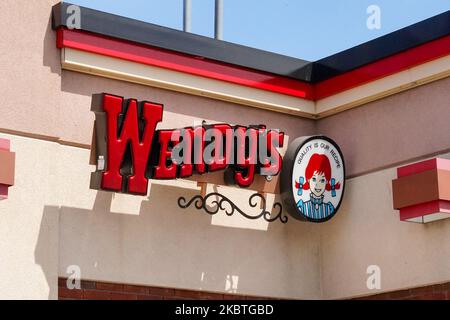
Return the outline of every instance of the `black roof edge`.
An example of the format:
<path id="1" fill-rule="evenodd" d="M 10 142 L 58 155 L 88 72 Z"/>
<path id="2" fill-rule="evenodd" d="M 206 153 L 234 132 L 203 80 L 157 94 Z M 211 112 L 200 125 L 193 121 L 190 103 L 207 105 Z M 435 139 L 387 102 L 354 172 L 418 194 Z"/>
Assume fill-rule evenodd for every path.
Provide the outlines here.
<path id="1" fill-rule="evenodd" d="M 293 78 L 297 80 L 309 81 L 311 77 L 310 72 L 311 68 L 306 67 L 312 62 L 232 43 L 181 31 L 137 20 L 79 6 L 81 15 L 81 30 L 152 46 L 200 57 L 265 72 Z M 70 15 L 66 9 L 73 4 L 61 2 L 52 7 L 53 16 L 52 23 L 53 30 L 62 26 L 67 27 L 67 19 Z"/>
<path id="2" fill-rule="evenodd" d="M 450 10 L 414 24 L 385 35 L 375 39 L 314 62 L 311 82 L 316 83 L 349 71 L 384 58 L 445 36 L 450 34 Z"/>
<path id="3" fill-rule="evenodd" d="M 450 34 L 450 10 L 383 36 L 313 62 L 215 39 L 173 29 L 84 7 L 79 6 L 81 15 L 81 30 L 169 50 L 269 73 L 287 77 L 302 81 L 314 83 L 320 82 L 392 55 L 445 36 Z M 70 15 L 66 10 L 72 3 L 60 2 L 52 7 L 52 28 L 56 29 L 62 26 L 67 27 L 67 19 Z"/>

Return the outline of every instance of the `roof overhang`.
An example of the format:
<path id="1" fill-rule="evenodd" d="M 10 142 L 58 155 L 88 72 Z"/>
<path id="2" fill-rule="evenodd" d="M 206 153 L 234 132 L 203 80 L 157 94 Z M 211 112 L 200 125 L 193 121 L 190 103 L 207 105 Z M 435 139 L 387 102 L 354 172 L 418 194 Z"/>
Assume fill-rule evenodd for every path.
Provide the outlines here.
<path id="1" fill-rule="evenodd" d="M 62 67 L 66 69 L 188 93 L 315 119 L 334 114 L 450 75 L 450 11 L 315 62 L 311 62 L 180 31 L 86 8 L 80 6 L 80 18 L 81 24 L 79 29 L 69 29 L 66 22 L 70 16 L 70 4 L 64 2 L 53 6 L 53 27 L 57 32 L 57 46 L 62 49 Z"/>

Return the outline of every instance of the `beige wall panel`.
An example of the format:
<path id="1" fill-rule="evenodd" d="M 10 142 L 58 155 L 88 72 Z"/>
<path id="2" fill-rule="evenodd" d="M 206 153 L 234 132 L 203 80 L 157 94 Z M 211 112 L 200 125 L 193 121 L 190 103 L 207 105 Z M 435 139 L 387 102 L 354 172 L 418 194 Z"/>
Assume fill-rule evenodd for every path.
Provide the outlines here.
<path id="1" fill-rule="evenodd" d="M 61 95 L 61 74 L 59 50 L 56 49 L 56 34 L 51 28 L 51 7 L 59 0 L 40 0 L 38 6 L 26 0 L 1 0 L 0 5 L 0 28 L 1 32 L 0 51 L 0 93 L 1 99 L 0 110 L 1 114 L 0 121 L 0 128 L 29 132 L 49 136 L 57 136 L 60 131 L 64 124 L 48 126 L 49 123 L 58 124 L 59 118 Z"/>
<path id="2" fill-rule="evenodd" d="M 443 282 L 447 282 L 450 278 L 450 219 L 435 222 L 426 225 L 400 221 L 398 211 L 392 209 L 392 191 L 391 180 L 396 178 L 396 170 L 392 168 L 355 178 L 347 181 L 345 195 L 340 211 L 335 218 L 324 224 L 321 230 L 321 255 L 322 283 L 324 298 L 329 299 L 367 295 Z M 381 269 L 381 290 L 368 290 L 366 283 L 369 276 L 366 272 L 369 265 L 378 265 Z"/>
<path id="3" fill-rule="evenodd" d="M 265 296 L 300 298 L 339 298 L 373 294 L 366 286 L 368 265 L 378 265 L 381 269 L 381 292 L 448 281 L 450 277 L 450 219 L 425 225 L 400 222 L 397 211 L 392 209 L 391 180 L 397 176 L 393 168 L 351 179 L 347 182 L 345 198 L 339 214 L 329 222 L 320 225 L 303 223 L 291 219 L 287 225 L 246 220 L 238 216 L 228 217 L 221 215 L 211 217 L 196 209 L 180 210 L 177 205 L 178 196 L 191 197 L 199 193 L 193 182 L 152 182 L 149 197 L 121 195 L 88 189 L 90 172 L 94 168 L 89 164 L 89 150 L 33 139 L 2 135 L 12 141 L 12 150 L 17 153 L 16 185 L 10 189 L 10 199 L 0 202 L 1 223 L 0 230 L 7 240 L 0 244 L 1 267 L 0 290 L 1 298 L 56 298 L 57 276 L 67 276 L 67 266 L 80 265 L 82 277 L 86 279 L 238 293 Z M 246 196 L 252 193 L 221 187 L 221 191 L 243 208 L 247 207 Z"/>
<path id="4" fill-rule="evenodd" d="M 54 183 L 56 174 L 55 157 L 58 152 L 58 145 L 54 143 L 2 134 L 0 134 L 1 138 L 11 139 L 11 150 L 16 152 L 16 170 L 15 185 L 9 188 L 9 199 L 0 202 L 0 233 L 2 237 L 0 244 L 0 299 L 57 299 L 58 252 L 58 220 L 59 214 L 56 205 L 59 197 L 58 188 Z"/>
<path id="5" fill-rule="evenodd" d="M 11 139 L 12 149 L 17 155 L 16 184 L 10 190 L 10 198 L 0 203 L 0 231 L 6 239 L 0 243 L 0 298 L 13 299 L 44 299 L 57 297 L 57 276 L 68 276 L 67 267 L 75 265 L 81 267 L 81 277 L 87 279 L 247 294 L 266 296 L 312 298 L 320 298 L 319 247 L 319 234 L 313 231 L 309 225 L 294 222 L 286 225 L 279 222 L 269 224 L 261 220 L 251 221 L 238 216 L 227 217 L 223 214 L 211 217 L 204 212 L 193 209 L 183 210 L 177 207 L 178 196 L 191 197 L 199 193 L 194 183 L 183 181 L 152 182 L 148 198 L 89 190 L 89 176 L 94 167 L 89 164 L 89 150 L 67 146 L 40 140 L 1 134 L 2 138 Z M 248 208 L 247 197 L 251 192 L 222 187 L 224 193 L 243 208 Z"/>
<path id="6" fill-rule="evenodd" d="M 89 151 L 63 146 L 59 155 L 61 164 L 71 162 L 72 166 L 66 167 L 59 178 L 59 184 L 63 195 L 60 212 L 59 276 L 67 276 L 67 267 L 71 265 L 81 266 L 82 278 L 87 279 L 127 283 L 162 286 L 279 297 L 320 298 L 319 247 L 319 238 L 309 225 L 292 221 L 286 225 L 277 222 L 269 224 L 260 220 L 252 221 L 239 217 L 238 213 L 230 218 L 224 215 L 211 217 L 204 212 L 193 209 L 183 210 L 176 205 L 178 197 L 183 196 L 189 199 L 200 192 L 192 189 L 192 185 L 175 182 L 152 182 L 148 198 L 129 195 L 120 195 L 87 189 L 89 184 L 89 174 L 93 167 L 88 164 Z M 248 208 L 247 197 L 253 193 L 224 187 L 219 190 L 235 201 L 241 208 Z M 113 204 L 119 196 L 121 204 L 130 203 L 139 210 L 131 212 L 123 205 Z"/>

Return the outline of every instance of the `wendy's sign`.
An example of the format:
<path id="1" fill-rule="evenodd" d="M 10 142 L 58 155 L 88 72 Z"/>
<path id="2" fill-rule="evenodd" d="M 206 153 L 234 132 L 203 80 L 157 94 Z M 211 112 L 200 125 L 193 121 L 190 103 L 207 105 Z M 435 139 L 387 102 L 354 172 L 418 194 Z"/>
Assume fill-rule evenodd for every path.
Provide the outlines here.
<path id="1" fill-rule="evenodd" d="M 157 130 L 157 125 L 163 120 L 163 105 L 145 101 L 139 102 L 135 99 L 129 99 L 109 94 L 93 95 L 92 108 L 96 115 L 95 127 L 96 137 L 95 143 L 97 170 L 91 176 L 91 188 L 142 195 L 147 194 L 148 179 L 172 179 L 189 177 L 195 174 L 202 174 L 221 170 L 225 171 L 226 181 L 234 183 L 241 187 L 248 187 L 253 183 L 255 175 L 275 176 L 281 171 L 282 159 L 277 149 L 283 146 L 284 133 L 274 130 L 267 130 L 264 125 L 248 126 L 232 126 L 228 124 L 214 124 L 167 130 Z"/>
<path id="2" fill-rule="evenodd" d="M 303 137 L 295 139 L 289 146 L 283 160 L 283 170 L 281 174 L 281 193 L 285 209 L 295 218 L 303 221 L 322 222 L 329 220 L 336 214 L 342 200 L 345 184 L 345 168 L 343 156 L 337 144 L 332 140 L 324 136 L 313 136 L 311 137 Z"/>
<path id="3" fill-rule="evenodd" d="M 97 169 L 91 176 L 91 188 L 134 194 L 147 195 L 148 179 L 166 179 L 187 178 L 195 174 L 203 174 L 223 170 L 225 183 L 237 185 L 241 187 L 251 187 L 256 175 L 275 176 L 281 172 L 279 185 L 284 208 L 295 218 L 303 221 L 322 222 L 329 220 L 336 214 L 341 202 L 345 185 L 345 168 L 342 154 L 338 146 L 330 139 L 324 136 L 303 137 L 295 139 L 289 146 L 283 159 L 277 148 L 283 147 L 284 133 L 277 130 L 269 130 L 263 125 L 242 126 L 225 124 L 206 124 L 178 129 L 156 130 L 163 117 L 163 105 L 146 101 L 139 102 L 135 99 L 129 99 L 109 94 L 93 95 L 92 109 L 95 113 L 95 138 L 93 147 Z M 254 197 L 259 196 L 264 205 L 260 215 L 268 221 L 272 221 L 281 216 L 282 207 L 280 203 L 274 204 L 280 209 L 277 217 L 271 218 L 270 211 L 266 211 L 265 202 L 262 195 L 258 193 L 249 198 L 249 205 L 255 208 Z M 197 195 L 194 199 L 201 198 L 203 205 L 210 195 L 203 196 Z M 244 210 L 237 210 L 245 216 L 255 218 L 247 215 Z M 191 200 L 180 207 L 189 207 Z"/>

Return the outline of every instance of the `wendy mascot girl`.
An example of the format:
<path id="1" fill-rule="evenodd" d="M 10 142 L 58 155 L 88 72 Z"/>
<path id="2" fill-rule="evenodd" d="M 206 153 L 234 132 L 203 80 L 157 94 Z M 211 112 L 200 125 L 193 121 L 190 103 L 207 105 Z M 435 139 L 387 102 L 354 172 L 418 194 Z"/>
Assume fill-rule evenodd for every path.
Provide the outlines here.
<path id="1" fill-rule="evenodd" d="M 334 214 L 335 208 L 331 202 L 324 202 L 325 191 L 331 192 L 332 197 L 336 197 L 336 190 L 340 190 L 340 182 L 336 183 L 335 179 L 332 176 L 330 161 L 326 155 L 314 153 L 311 157 L 305 171 L 305 177 L 299 177 L 299 181 L 295 183 L 298 195 L 302 196 L 304 190 L 310 190 L 310 200 L 304 201 L 301 199 L 297 202 L 297 206 L 303 215 L 313 219 L 322 219 Z"/>

